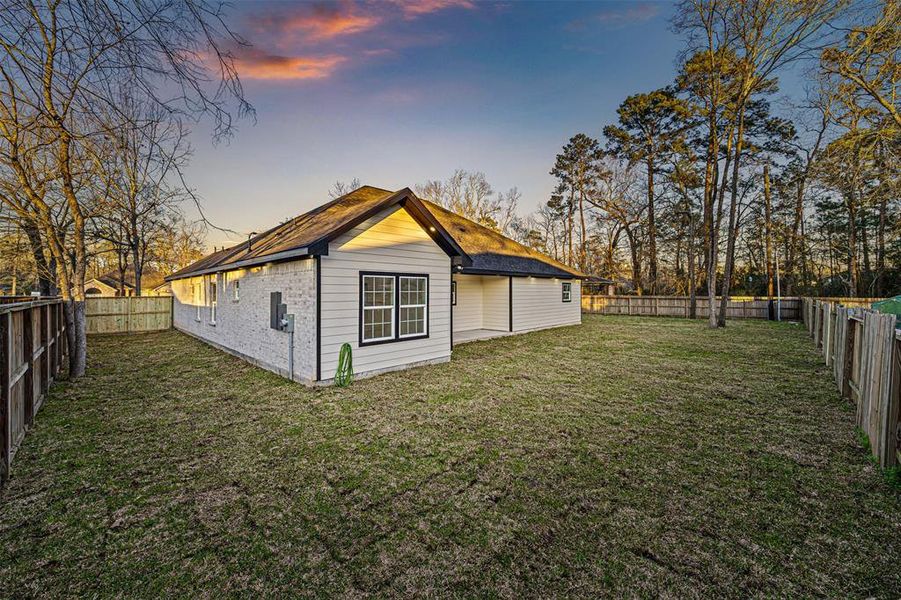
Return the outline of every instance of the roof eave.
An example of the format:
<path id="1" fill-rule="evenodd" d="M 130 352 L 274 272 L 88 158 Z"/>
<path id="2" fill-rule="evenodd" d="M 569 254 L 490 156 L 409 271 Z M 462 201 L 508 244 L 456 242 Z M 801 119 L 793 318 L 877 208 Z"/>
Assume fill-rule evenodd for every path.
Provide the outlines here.
<path id="1" fill-rule="evenodd" d="M 546 278 L 551 279 L 555 278 L 560 279 L 585 279 L 589 276 L 582 274 L 576 274 L 567 272 L 554 274 L 552 273 L 529 272 L 505 270 L 487 269 L 483 269 L 466 267 L 454 271 L 461 274 L 510 276 L 517 277 L 527 277 Z"/>
<path id="2" fill-rule="evenodd" d="M 165 277 L 166 282 L 215 273 L 235 270 L 275 262 L 280 262 L 285 260 L 300 259 L 310 257 L 314 255 L 311 251 L 310 247 L 305 247 L 284 251 L 277 253 L 230 263 L 215 265 L 208 268 L 179 274 L 175 274 Z"/>

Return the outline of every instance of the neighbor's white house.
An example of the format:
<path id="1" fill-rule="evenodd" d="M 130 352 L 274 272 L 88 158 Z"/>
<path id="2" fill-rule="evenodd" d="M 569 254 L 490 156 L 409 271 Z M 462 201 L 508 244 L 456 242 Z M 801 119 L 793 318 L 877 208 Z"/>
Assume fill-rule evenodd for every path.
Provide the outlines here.
<path id="1" fill-rule="evenodd" d="M 212 345 L 286 377 L 306 383 L 331 382 L 336 371 L 340 346 L 351 344 L 355 376 L 365 376 L 408 367 L 449 361 L 454 343 L 580 323 L 580 281 L 585 275 L 498 233 L 415 196 L 408 188 L 396 192 L 365 186 L 233 247 L 218 251 L 167 277 L 172 286 L 175 327 Z"/>

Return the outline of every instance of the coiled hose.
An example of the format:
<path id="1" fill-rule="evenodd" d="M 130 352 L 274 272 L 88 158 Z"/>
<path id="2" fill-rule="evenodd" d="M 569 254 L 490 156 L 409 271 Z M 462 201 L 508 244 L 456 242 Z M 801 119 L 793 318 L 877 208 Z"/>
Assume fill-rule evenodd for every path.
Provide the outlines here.
<path id="1" fill-rule="evenodd" d="M 349 386 L 353 379 L 352 354 L 352 349 L 349 343 L 344 343 L 339 350 L 339 356 L 337 369 L 334 380 L 336 386 L 341 387 L 345 387 Z"/>

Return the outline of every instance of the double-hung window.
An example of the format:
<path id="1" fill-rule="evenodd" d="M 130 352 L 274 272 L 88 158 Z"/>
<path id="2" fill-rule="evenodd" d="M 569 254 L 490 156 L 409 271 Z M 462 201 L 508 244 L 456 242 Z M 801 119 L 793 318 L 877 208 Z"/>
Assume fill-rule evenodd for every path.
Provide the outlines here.
<path id="1" fill-rule="evenodd" d="M 428 294 L 428 281 L 426 277 L 420 276 L 399 276 L 400 290 L 399 319 L 399 337 L 404 338 L 416 336 L 426 335 L 426 325 Z"/>
<path id="2" fill-rule="evenodd" d="M 209 287 L 210 313 L 210 324 L 214 325 L 216 324 L 217 302 L 217 283 L 218 275 L 214 275 L 210 278 Z"/>
<path id="3" fill-rule="evenodd" d="M 562 282 L 562 302 L 566 303 L 571 302 L 572 296 L 572 282 Z"/>
<path id="4" fill-rule="evenodd" d="M 395 275 L 362 275 L 362 326 L 361 343 L 368 343 L 395 339 Z"/>
<path id="5" fill-rule="evenodd" d="M 428 275 L 380 273 L 361 273 L 360 333 L 360 345 L 398 341 L 428 336 L 428 300 L 429 284 Z"/>

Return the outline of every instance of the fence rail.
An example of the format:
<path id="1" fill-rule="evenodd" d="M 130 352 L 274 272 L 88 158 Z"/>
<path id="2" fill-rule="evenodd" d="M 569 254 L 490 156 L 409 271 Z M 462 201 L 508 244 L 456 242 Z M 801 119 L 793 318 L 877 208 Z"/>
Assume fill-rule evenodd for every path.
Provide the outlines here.
<path id="1" fill-rule="evenodd" d="M 165 330 L 172 328 L 172 315 L 173 305 L 171 296 L 139 297 L 95 297 L 86 299 L 86 330 L 88 334 L 135 333 Z"/>
<path id="2" fill-rule="evenodd" d="M 841 394 L 855 404 L 857 426 L 867 435 L 872 453 L 884 469 L 901 463 L 901 358 L 901 331 L 897 330 L 898 320 L 894 315 L 883 314 L 860 307 L 849 307 L 839 303 L 806 298 L 803 301 L 803 320 L 818 350 L 822 352 L 826 365 L 830 367 Z"/>
<path id="3" fill-rule="evenodd" d="M 630 296 L 582 295 L 582 313 L 613 315 L 690 317 L 690 296 Z M 726 319 L 775 319 L 778 308 L 782 320 L 794 321 L 801 320 L 802 301 L 801 297 L 785 297 L 778 299 L 763 297 L 747 297 L 733 296 L 728 300 Z M 821 298 L 825 301 L 839 301 L 848 306 L 868 306 L 882 298 Z M 705 319 L 709 317 L 709 306 L 705 296 L 696 298 L 696 318 Z M 717 297 L 717 311 L 721 299 Z"/>
<path id="4" fill-rule="evenodd" d="M 52 382 L 62 369 L 67 357 L 66 328 L 62 300 L 55 299 L 0 305 L 0 483 L 8 478 L 13 457 L 44 400 Z"/>
<path id="5" fill-rule="evenodd" d="M 585 295 L 582 299 L 582 309 L 584 313 L 614 315 L 690 317 L 690 298 L 686 296 L 619 296 Z M 732 319 L 744 318 L 753 319 L 770 319 L 770 299 L 757 297 L 731 297 L 727 305 L 727 318 Z M 786 320 L 798 320 L 800 316 L 800 298 L 781 298 L 781 319 Z M 696 318 L 706 319 L 710 313 L 706 297 L 698 297 L 696 301 Z M 776 311 L 775 300 L 772 310 Z M 717 297 L 717 311 L 720 301 Z"/>

